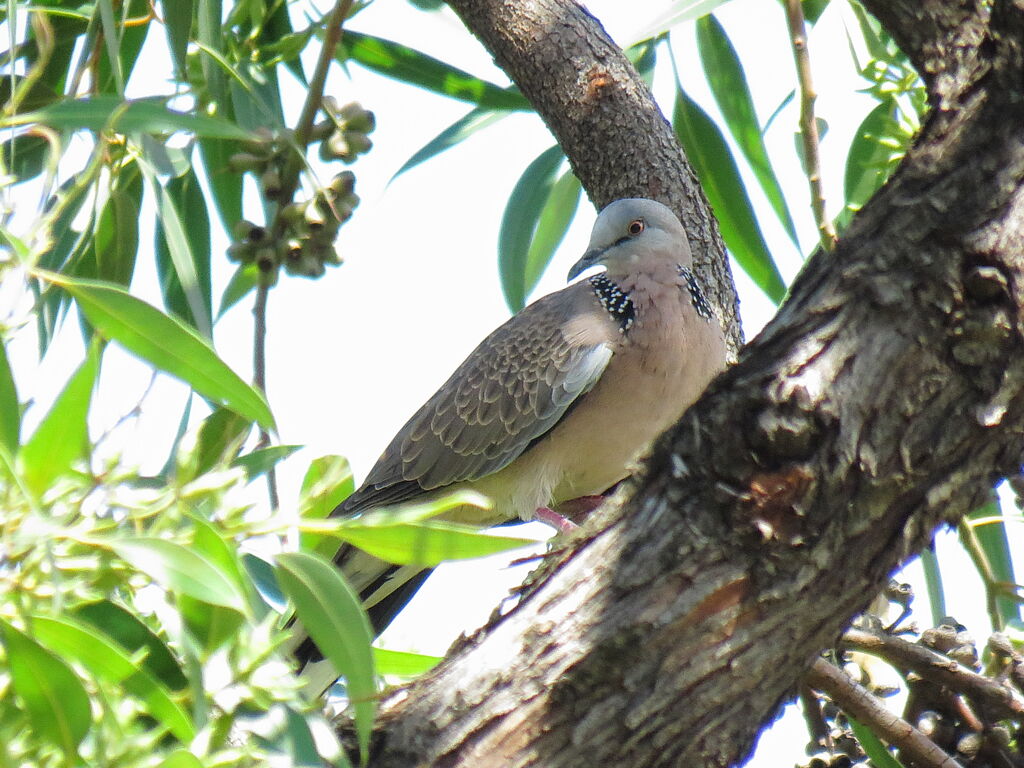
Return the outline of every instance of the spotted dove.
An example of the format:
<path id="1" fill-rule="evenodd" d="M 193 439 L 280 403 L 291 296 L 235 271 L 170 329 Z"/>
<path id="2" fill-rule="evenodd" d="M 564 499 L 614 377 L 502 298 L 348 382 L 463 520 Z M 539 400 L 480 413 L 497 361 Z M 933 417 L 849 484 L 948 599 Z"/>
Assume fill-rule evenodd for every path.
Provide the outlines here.
<path id="1" fill-rule="evenodd" d="M 355 515 L 377 507 L 424 499 L 456 489 L 471 488 L 493 499 L 491 510 L 461 506 L 449 518 L 485 526 L 535 518 L 539 510 L 546 521 L 558 518 L 551 511 L 574 499 L 601 494 L 624 478 L 636 458 L 697 399 L 707 384 L 725 366 L 725 343 L 721 327 L 694 272 L 684 227 L 665 205 L 646 199 L 622 199 L 607 206 L 596 220 L 587 252 L 569 271 L 569 281 L 591 267 L 604 266 L 604 271 L 535 301 L 489 335 L 394 437 L 361 486 L 333 514 Z M 368 608 L 375 631 L 381 631 L 419 587 L 430 571 L 387 564 L 350 546 L 343 546 L 335 559 Z M 320 657 L 308 638 L 296 652 L 302 662 Z"/>

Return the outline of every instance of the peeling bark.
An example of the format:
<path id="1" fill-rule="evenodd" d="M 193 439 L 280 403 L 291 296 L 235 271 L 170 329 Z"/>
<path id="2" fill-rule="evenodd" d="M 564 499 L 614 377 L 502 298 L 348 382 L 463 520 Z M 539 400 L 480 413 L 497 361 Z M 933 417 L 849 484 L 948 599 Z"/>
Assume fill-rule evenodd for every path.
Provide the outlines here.
<path id="1" fill-rule="evenodd" d="M 928 542 L 938 524 L 953 521 L 985 500 L 995 479 L 1019 469 L 1024 431 L 1024 103 L 1022 99 L 1024 12 L 1018 4 L 961 2 L 866 0 L 926 74 L 934 106 L 920 137 L 894 176 L 856 218 L 832 254 L 818 253 L 803 270 L 781 312 L 659 444 L 640 478 L 537 574 L 517 606 L 456 646 L 434 673 L 385 699 L 372 766 L 726 766 L 740 761 L 814 658 L 879 591 L 894 568 Z M 617 69 L 605 40 L 585 54 L 568 41 L 604 39 L 595 22 L 566 0 L 450 0 L 548 120 L 595 201 L 651 192 L 648 176 L 628 171 L 648 166 L 667 140 L 657 119 L 635 115 L 636 75 Z M 607 72 L 621 101 L 599 99 L 601 116 L 579 94 L 593 88 L 595 67 Z M 672 197 L 691 180 L 677 156 L 658 178 L 672 179 Z M 646 124 L 656 137 L 649 146 L 617 132 L 624 125 Z M 697 209 L 686 222 L 696 237 L 716 242 Z M 513 10 L 539 20 L 541 34 L 509 20 Z M 542 63 L 548 78 L 532 84 L 527 75 Z"/>

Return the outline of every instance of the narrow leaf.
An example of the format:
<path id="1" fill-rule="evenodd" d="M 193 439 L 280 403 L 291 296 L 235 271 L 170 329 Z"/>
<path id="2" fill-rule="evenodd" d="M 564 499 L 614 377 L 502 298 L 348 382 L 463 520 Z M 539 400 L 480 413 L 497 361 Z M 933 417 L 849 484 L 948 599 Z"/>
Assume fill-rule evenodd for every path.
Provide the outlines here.
<path id="1" fill-rule="evenodd" d="M 230 121 L 216 117 L 178 112 L 165 106 L 162 99 L 122 100 L 115 96 L 96 96 L 85 99 L 69 99 L 33 111 L 0 118 L 0 126 L 42 124 L 58 130 L 90 130 L 96 132 L 109 130 L 124 134 L 137 133 L 168 133 L 183 131 L 203 137 L 247 140 L 251 135 Z"/>
<path id="2" fill-rule="evenodd" d="M 184 689 L 188 683 L 179 663 L 164 641 L 133 613 L 122 606 L 107 599 L 93 603 L 82 604 L 73 610 L 75 617 L 86 621 L 102 631 L 130 653 L 144 649 L 143 667 L 153 676 L 169 688 L 176 691 Z"/>
<path id="3" fill-rule="evenodd" d="M 353 712 L 362 761 L 366 762 L 377 705 L 377 691 L 373 655 L 371 648 L 372 634 L 370 624 L 359 598 L 330 562 L 306 553 L 297 552 L 278 555 L 276 559 L 278 582 L 295 606 L 296 614 L 319 648 L 345 679 L 348 697 Z"/>
<path id="4" fill-rule="evenodd" d="M 204 768 L 204 764 L 191 752 L 185 749 L 179 749 L 172 753 L 159 764 L 159 768 Z M 178 0 L 171 0 L 172 3 Z"/>
<path id="5" fill-rule="evenodd" d="M 69 471 L 74 461 L 84 454 L 87 444 L 87 417 L 92 394 L 99 368 L 100 355 L 99 346 L 94 343 L 90 348 L 86 359 L 71 378 L 35 431 L 22 447 L 19 455 L 20 471 L 26 486 L 40 498 L 55 480 Z"/>
<path id="6" fill-rule="evenodd" d="M 1001 524 L 973 526 L 972 530 L 990 573 L 997 581 L 1008 584 L 1016 583 L 1015 572 L 1005 522 Z M 1013 596 L 997 593 L 990 598 L 990 603 L 995 607 L 1003 626 L 1020 619 L 1020 607 L 1018 602 Z M 971 526 L 971 522 L 986 517 L 997 516 L 1005 520 L 998 496 L 993 493 L 993 500 L 970 513 L 960 525 Z M 997 631 L 1003 627 L 994 627 Z"/>
<path id="7" fill-rule="evenodd" d="M 7 654 L 7 662 L 14 690 L 27 710 L 30 727 L 41 737 L 62 748 L 68 765 L 76 764 L 78 760 L 77 747 L 91 727 L 91 716 L 89 698 L 80 680 L 66 663 L 28 636 L 0 618 L 0 631 Z"/>
<path id="8" fill-rule="evenodd" d="M 71 294 L 92 325 L 106 338 L 114 340 L 155 367 L 184 381 L 200 394 L 267 428 L 274 428 L 273 417 L 262 395 L 239 378 L 194 331 L 148 304 L 132 296 L 120 287 L 87 280 L 76 280 L 60 275 L 47 273 L 39 275 Z"/>
<path id="9" fill-rule="evenodd" d="M 207 202 L 194 170 L 190 168 L 185 174 L 171 179 L 166 185 L 162 194 L 168 198 L 170 204 L 160 206 L 156 230 L 156 259 L 164 305 L 172 313 L 205 334 L 211 327 L 212 309 L 210 225 Z M 179 222 L 164 223 L 167 215 L 179 217 Z M 194 303 L 201 305 L 198 317 L 193 308 Z M 178 268 L 178 262 L 183 262 L 183 269 Z"/>
<path id="10" fill-rule="evenodd" d="M 225 139 L 200 138 L 199 143 L 200 157 L 210 184 L 219 217 L 225 230 L 231 232 L 236 222 L 242 219 L 242 175 L 232 170 L 229 164 L 229 158 L 239 150 L 239 142 Z"/>
<path id="11" fill-rule="evenodd" d="M 524 308 L 530 287 L 528 283 L 528 272 L 535 271 L 529 269 L 528 260 L 532 240 L 545 205 L 551 193 L 557 173 L 565 158 L 559 146 L 555 145 L 544 152 L 529 164 L 513 189 L 504 212 L 499 233 L 498 250 L 498 263 L 503 293 L 508 307 L 514 313 Z"/>
<path id="12" fill-rule="evenodd" d="M 239 266 L 233 275 L 221 298 L 218 314 L 218 319 L 228 310 L 246 296 L 257 286 L 259 279 L 259 271 L 255 264 L 245 264 Z"/>
<path id="13" fill-rule="evenodd" d="M 685 21 L 697 19 L 712 12 L 717 7 L 724 4 L 728 0 L 678 0 L 648 23 L 638 32 L 631 36 L 630 46 L 659 36 Z"/>
<path id="14" fill-rule="evenodd" d="M 374 647 L 373 651 L 377 672 L 381 675 L 390 675 L 404 677 L 415 677 L 427 672 L 442 661 L 442 657 L 431 656 L 422 654 L 385 649 Z"/>
<path id="15" fill-rule="evenodd" d="M 95 677 L 122 684 L 126 691 L 145 703 L 147 712 L 166 727 L 180 741 L 188 743 L 195 737 L 195 730 L 187 714 L 172 698 L 170 692 L 142 668 L 138 667 L 125 652 L 95 628 L 82 625 L 65 618 L 58 619 L 45 616 L 35 616 L 32 621 L 33 631 L 41 643 L 64 658 L 75 659 Z"/>
<path id="16" fill-rule="evenodd" d="M 884 101 L 876 106 L 862 121 L 853 138 L 847 157 L 844 180 L 845 207 L 852 212 L 858 211 L 884 182 L 891 169 L 890 163 L 894 153 L 893 145 L 889 139 L 896 131 L 896 106 L 894 102 Z"/>
<path id="17" fill-rule="evenodd" d="M 538 542 L 533 539 L 492 535 L 469 526 L 443 521 L 433 521 L 385 526 L 361 526 L 353 525 L 337 529 L 335 536 L 379 558 L 401 565 L 419 565 L 425 567 L 434 567 L 445 561 L 477 558 L 527 546 L 535 546 Z"/>
<path id="18" fill-rule="evenodd" d="M 278 445 L 256 450 L 235 459 L 231 465 L 235 467 L 241 467 L 245 472 L 248 480 L 251 481 L 261 476 L 304 446 L 298 445 Z"/>
<path id="19" fill-rule="evenodd" d="M 6 346 L 0 341 L 0 442 L 11 457 L 17 454 L 20 442 L 21 408 L 6 351 Z"/>
<path id="20" fill-rule="evenodd" d="M 527 255 L 524 277 L 524 284 L 526 297 L 532 293 L 565 236 L 577 212 L 582 190 L 581 184 L 570 168 L 551 187 L 538 221 Z"/>
<path id="21" fill-rule="evenodd" d="M 875 768 L 904 768 L 902 763 L 896 760 L 879 738 L 868 728 L 853 718 L 847 715 L 851 728 L 859 743 Z"/>
<path id="22" fill-rule="evenodd" d="M 194 0 L 161 0 L 164 23 L 170 51 L 175 64 L 175 77 L 184 82 L 187 78 L 187 49 L 191 31 L 192 20 L 194 11 Z"/>
<path id="23" fill-rule="evenodd" d="M 143 189 L 141 175 L 137 164 L 133 162 L 119 169 L 111 193 L 96 222 L 92 247 L 95 270 L 92 276 L 105 281 L 128 286 L 134 273 L 139 241 L 139 219 Z"/>
<path id="24" fill-rule="evenodd" d="M 757 285 L 778 305 L 787 290 L 765 242 L 734 160 L 718 128 L 703 110 L 678 86 L 673 122 L 674 128 L 700 180 L 703 189 L 719 223 L 725 244 L 738 263 Z"/>
<path id="25" fill-rule="evenodd" d="M 351 59 L 380 74 L 453 98 L 469 102 L 486 109 L 516 110 L 528 110 L 532 108 L 528 100 L 516 90 L 508 89 L 483 80 L 414 49 L 388 40 L 346 30 L 339 49 L 338 57 L 341 62 Z"/>
<path id="26" fill-rule="evenodd" d="M 471 111 L 437 135 L 405 162 L 392 177 L 391 181 L 407 171 L 449 149 L 466 139 L 478 131 L 495 123 L 507 116 L 508 112 L 496 112 L 477 108 Z"/>
<path id="27" fill-rule="evenodd" d="M 744 155 L 770 204 L 793 243 L 799 248 L 795 225 L 790 214 L 781 186 L 771 165 L 743 68 L 738 56 L 724 29 L 714 16 L 710 14 L 698 20 L 696 25 L 698 46 L 706 78 L 731 134 Z"/>
<path id="28" fill-rule="evenodd" d="M 245 602 L 244 597 L 234 581 L 206 557 L 178 543 L 163 539 L 147 537 L 109 541 L 106 545 L 136 569 L 148 575 L 156 582 L 170 591 L 186 595 L 203 602 L 232 609 L 245 614 Z"/>
<path id="29" fill-rule="evenodd" d="M 302 483 L 299 502 L 299 513 L 301 518 L 308 520 L 326 519 L 341 502 L 354 491 L 354 480 L 348 460 L 341 456 L 329 455 L 316 458 L 310 464 Z M 300 549 L 331 557 L 338 550 L 338 542 L 320 534 L 302 530 L 300 534 Z"/>

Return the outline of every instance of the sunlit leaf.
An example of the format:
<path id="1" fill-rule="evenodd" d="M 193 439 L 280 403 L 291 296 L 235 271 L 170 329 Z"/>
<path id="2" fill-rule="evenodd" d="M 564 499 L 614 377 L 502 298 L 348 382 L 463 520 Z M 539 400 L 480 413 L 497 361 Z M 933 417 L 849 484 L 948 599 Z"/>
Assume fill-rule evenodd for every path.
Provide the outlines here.
<path id="1" fill-rule="evenodd" d="M 158 369 L 180 378 L 201 394 L 268 428 L 274 428 L 274 419 L 262 395 L 238 377 L 194 331 L 148 304 L 132 296 L 120 287 L 91 281 L 73 279 L 46 272 L 45 279 L 60 286 L 72 295 L 93 326 L 106 338 L 114 340 Z"/>
<path id="2" fill-rule="evenodd" d="M 229 309 L 250 293 L 257 285 L 259 281 L 259 271 L 255 264 L 245 264 L 238 267 L 232 277 L 221 298 L 218 314 L 218 319 Z"/>
<path id="3" fill-rule="evenodd" d="M 1005 524 L 975 526 L 971 526 L 972 520 L 992 516 L 1002 517 L 1003 513 L 998 496 L 994 493 L 991 501 L 968 514 L 961 525 L 970 527 L 984 561 L 984 567 L 999 583 L 1016 584 L 1015 570 Z M 990 600 L 1004 626 L 1011 621 L 1020 620 L 1020 604 L 1013 596 L 996 593 Z"/>
<path id="4" fill-rule="evenodd" d="M 99 370 L 100 354 L 99 346 L 95 344 L 90 347 L 86 359 L 73 375 L 44 418 L 22 447 L 18 457 L 21 475 L 26 486 L 38 496 L 42 496 L 55 479 L 67 473 L 75 460 L 85 453 L 88 438 L 87 419 L 92 393 Z"/>
<path id="5" fill-rule="evenodd" d="M 786 290 L 785 285 L 765 242 L 734 160 L 718 128 L 703 110 L 679 87 L 677 93 L 673 126 L 700 180 L 702 187 L 717 218 L 725 244 L 738 263 L 757 285 L 776 303 L 781 302 Z"/>
<path id="6" fill-rule="evenodd" d="M 796 230 L 780 184 L 771 165 L 743 68 L 738 56 L 724 29 L 714 16 L 710 14 L 698 20 L 696 26 L 698 46 L 705 74 L 728 129 L 748 162 L 765 195 L 794 245 L 799 246 Z"/>
<path id="7" fill-rule="evenodd" d="M 156 582 L 168 590 L 185 595 L 209 604 L 232 609 L 245 614 L 245 599 L 235 582 L 208 558 L 187 547 L 169 540 L 150 537 L 110 540 L 107 545 L 136 569 L 148 575 Z"/>
<path id="8" fill-rule="evenodd" d="M 68 766 L 78 763 L 77 747 L 91 728 L 91 715 L 89 698 L 81 681 L 68 665 L 37 642 L 0 618 L 0 631 L 7 654 L 7 664 L 14 690 L 28 712 L 30 728 L 40 736 L 63 750 Z"/>
<path id="9" fill-rule="evenodd" d="M 188 172 L 167 182 L 162 190 L 171 204 L 160 206 L 156 229 L 156 260 L 164 304 L 169 311 L 205 334 L 211 328 L 212 308 L 210 223 L 207 210 L 207 201 L 194 171 L 190 168 Z M 197 317 L 193 309 L 193 303 L 201 304 L 201 314 Z M 178 222 L 165 222 L 167 216 L 178 216 Z M 180 260 L 188 260 L 183 271 L 177 266 Z"/>
<path id="10" fill-rule="evenodd" d="M 327 518 L 339 504 L 354 491 L 354 480 L 348 460 L 341 456 L 329 455 L 316 458 L 311 462 L 302 482 L 299 503 L 299 514 L 303 519 L 312 520 Z M 319 534 L 303 530 L 300 535 L 300 545 L 303 550 L 318 553 L 330 558 L 338 549 L 338 541 Z"/>
<path id="11" fill-rule="evenodd" d="M 0 442 L 12 457 L 17 453 L 20 441 L 21 408 L 6 351 L 6 346 L 0 342 Z"/>
<path id="12" fill-rule="evenodd" d="M 337 528 L 335 536 L 379 558 L 401 565 L 419 565 L 425 567 L 433 567 L 445 561 L 477 558 L 527 546 L 535 546 L 538 542 L 534 539 L 493 535 L 470 526 L 434 520 L 416 523 L 366 526 L 354 525 Z"/>
<path id="13" fill-rule="evenodd" d="M 884 182 L 891 168 L 890 163 L 894 150 L 890 138 L 896 129 L 895 104 L 887 101 L 879 104 L 864 118 L 854 135 L 847 157 L 844 180 L 845 205 L 852 211 L 858 211 Z"/>
<path id="14" fill-rule="evenodd" d="M 582 190 L 582 186 L 570 168 L 552 185 L 543 208 L 531 241 L 524 271 L 524 285 L 527 297 L 531 294 L 564 238 L 577 212 Z"/>
<path id="15" fill-rule="evenodd" d="M 143 188 L 141 175 L 137 163 L 129 163 L 118 170 L 111 193 L 96 222 L 92 246 L 95 271 L 89 277 L 128 286 L 134 273 L 139 241 L 139 220 Z"/>
<path id="16" fill-rule="evenodd" d="M 204 768 L 204 764 L 192 753 L 184 749 L 179 749 L 172 753 L 159 764 L 159 768 Z M 172 3 L 178 0 L 171 0 Z"/>
<path id="17" fill-rule="evenodd" d="M 556 175 L 564 160 L 564 155 L 559 146 L 555 145 L 544 152 L 529 164 L 513 189 L 504 212 L 499 233 L 498 248 L 498 262 L 503 294 L 507 305 L 513 313 L 523 308 L 529 292 L 535 285 L 539 275 L 534 265 L 530 265 L 528 259 L 534 234 L 555 182 Z M 528 284 L 528 279 L 532 279 L 533 285 Z"/>
<path id="18" fill-rule="evenodd" d="M 415 653 L 392 650 L 374 647 L 373 652 L 378 674 L 405 677 L 415 677 L 425 673 L 442 661 L 442 657 L 431 656 Z"/>
<path id="19" fill-rule="evenodd" d="M 711 12 L 716 8 L 724 4 L 728 0 L 677 0 L 671 6 L 643 26 L 641 30 L 630 36 L 631 44 L 636 44 L 663 34 L 678 25 L 686 21 L 697 19 Z"/>
<path id="20" fill-rule="evenodd" d="M 93 675 L 122 685 L 126 691 L 144 702 L 148 713 L 163 724 L 180 741 L 188 743 L 195 737 L 195 730 L 187 714 L 173 699 L 168 689 L 163 686 L 142 667 L 137 666 L 125 652 L 97 629 L 74 622 L 65 617 L 60 619 L 39 615 L 32 619 L 33 632 L 41 643 L 64 658 L 74 659 Z"/>
<path id="21" fill-rule="evenodd" d="M 362 759 L 366 761 L 377 705 L 376 675 L 371 647 L 372 635 L 370 624 L 359 598 L 330 562 L 306 553 L 296 552 L 278 555 L 276 559 L 278 582 L 295 607 L 297 616 L 319 649 L 345 679 L 347 692 L 356 728 Z"/>
<path id="22" fill-rule="evenodd" d="M 95 96 L 90 98 L 61 101 L 38 110 L 0 118 L 0 126 L 42 124 L 58 130 L 90 130 L 96 132 L 109 130 L 124 134 L 135 133 L 166 133 L 182 131 L 205 137 L 238 139 L 245 140 L 251 138 L 250 134 L 233 123 L 221 118 L 177 112 L 165 106 L 162 99 L 145 99 L 123 101 L 115 96 Z"/>
<path id="23" fill-rule="evenodd" d="M 856 737 L 858 742 L 875 768 L 904 768 L 903 764 L 895 758 L 872 731 L 847 714 L 847 718 Z"/>
<path id="24" fill-rule="evenodd" d="M 372 70 L 389 77 L 453 98 L 469 102 L 486 109 L 517 110 L 527 110 L 532 108 L 528 100 L 516 90 L 507 89 L 481 79 L 412 48 L 384 39 L 346 30 L 339 47 L 338 58 L 342 61 L 351 59 Z"/>

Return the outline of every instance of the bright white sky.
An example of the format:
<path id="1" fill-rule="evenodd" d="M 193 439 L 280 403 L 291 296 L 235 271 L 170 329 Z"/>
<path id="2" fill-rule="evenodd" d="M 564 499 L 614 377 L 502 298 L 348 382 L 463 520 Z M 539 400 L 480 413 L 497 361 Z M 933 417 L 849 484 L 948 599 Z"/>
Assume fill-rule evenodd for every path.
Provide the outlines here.
<path id="1" fill-rule="evenodd" d="M 496 270 L 496 241 L 501 216 L 511 190 L 525 166 L 554 141 L 536 116 L 514 114 L 450 151 L 387 184 L 406 159 L 471 107 L 405 86 L 352 66 L 351 80 L 335 70 L 327 90 L 342 103 L 357 100 L 376 113 L 375 149 L 353 166 L 362 203 L 340 234 L 339 250 L 346 263 L 317 281 L 284 277 L 269 299 L 268 393 L 284 442 L 308 446 L 281 467 L 281 503 L 292 505 L 309 459 L 334 452 L 350 458 L 357 478 L 362 478 L 392 435 L 489 331 L 507 318 Z M 455 636 L 482 623 L 496 603 L 526 572 L 504 568 L 508 556 L 442 568 L 383 638 L 387 646 L 442 654 Z M 864 86 L 853 71 L 843 22 L 853 23 L 845 4 L 835 1 L 812 32 L 810 48 L 819 96 L 817 110 L 830 126 L 822 145 L 823 179 L 833 216 L 842 198 L 843 160 L 853 132 L 872 103 L 854 91 Z M 759 0 L 732 0 L 717 11 L 742 56 L 760 117 L 765 121 L 795 84 L 795 77 L 781 4 Z M 395 0 L 379 0 L 350 23 L 353 29 L 400 41 L 497 83 L 508 81 L 450 11 L 427 14 Z M 161 466 L 185 399 L 185 388 L 161 377 L 141 419 L 124 429 L 121 441 L 131 460 L 153 473 Z M 24 365 L 35 344 L 31 327 L 12 344 L 20 394 L 48 404 L 81 357 L 80 336 L 73 322 L 52 353 L 34 372 Z M 798 107 L 794 102 L 777 118 L 766 138 L 807 252 L 816 238 L 794 140 Z M 148 384 L 149 370 L 114 349 L 107 354 L 93 431 L 98 434 L 134 405 Z M 617 42 L 624 44 L 671 4 L 657 0 L 597 0 L 587 4 Z M 251 300 L 227 314 L 216 330 L 217 351 L 244 377 L 251 373 Z M 575 224 L 535 295 L 561 288 L 568 267 L 582 254 L 595 214 L 585 200 Z M 687 89 L 715 115 L 696 54 L 692 23 L 673 32 L 674 49 Z M 766 736 L 752 766 L 772 766 L 796 763 L 806 738 L 799 722 Z M 752 192 L 769 244 L 787 281 L 799 270 L 800 258 L 758 193 Z M 746 336 L 750 339 L 774 313 L 771 303 L 737 270 Z M 136 95 L 147 93 L 171 69 L 156 55 L 133 84 Z M 666 114 L 672 109 L 671 68 L 661 61 L 654 93 Z M 157 294 L 148 253 L 142 254 L 136 291 L 156 301 Z M 955 616 L 980 628 L 987 624 L 976 606 L 954 605 Z M 215 298 L 232 273 L 225 259 L 215 258 Z M 6 317 L 15 297 L 10 285 L 0 289 L 0 316 Z M 298 114 L 303 93 L 289 84 L 291 118 Z M 976 585 L 971 567 L 964 567 L 965 595 Z M 151 231 L 142 231 L 143 248 L 152 242 Z M 329 7 L 327 0 L 317 0 L 320 13 Z"/>

